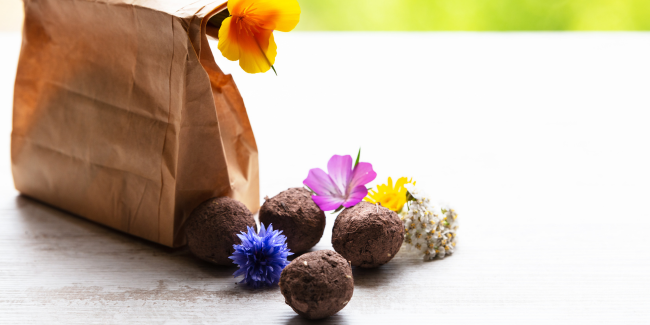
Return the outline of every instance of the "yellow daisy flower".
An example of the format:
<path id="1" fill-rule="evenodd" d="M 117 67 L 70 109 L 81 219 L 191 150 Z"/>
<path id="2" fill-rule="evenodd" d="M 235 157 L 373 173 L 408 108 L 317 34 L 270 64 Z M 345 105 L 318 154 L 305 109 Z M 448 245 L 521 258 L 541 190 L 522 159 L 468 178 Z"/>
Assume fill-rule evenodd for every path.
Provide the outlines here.
<path id="1" fill-rule="evenodd" d="M 396 212 L 399 212 L 407 201 L 406 197 L 407 191 L 404 185 L 413 182 L 406 177 L 400 177 L 394 185 L 391 177 L 389 177 L 387 184 L 378 185 L 377 190 L 371 189 L 368 194 L 369 195 L 363 199 L 374 204 L 379 203 L 384 207 Z"/>

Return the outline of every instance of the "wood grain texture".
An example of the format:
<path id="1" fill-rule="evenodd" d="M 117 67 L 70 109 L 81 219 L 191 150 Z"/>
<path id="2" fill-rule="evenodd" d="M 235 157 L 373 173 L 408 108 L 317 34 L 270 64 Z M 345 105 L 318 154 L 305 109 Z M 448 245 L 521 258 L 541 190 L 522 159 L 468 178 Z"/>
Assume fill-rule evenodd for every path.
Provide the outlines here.
<path id="1" fill-rule="evenodd" d="M 646 205 L 650 193 L 648 108 L 647 77 L 650 73 L 650 34 L 371 34 L 301 33 L 277 36 L 279 46 L 285 45 L 276 65 L 286 77 L 248 76 L 233 72 L 247 104 L 260 149 L 262 197 L 300 184 L 309 168 L 324 166 L 331 153 L 354 153 L 359 142 L 363 147 L 362 160 L 372 161 L 381 178 L 409 174 L 443 198 L 455 202 L 460 215 L 459 243 L 455 255 L 428 263 L 400 253 L 388 264 L 373 270 L 353 268 L 355 292 L 346 308 L 319 324 L 650 324 L 650 213 Z M 236 268 L 212 266 L 193 257 L 185 249 L 172 250 L 104 227 L 18 195 L 12 188 L 7 145 L 10 126 L 11 87 L 20 39 L 17 34 L 1 35 L 0 78 L 0 170 L 0 324 L 309 324 L 286 306 L 278 287 L 254 291 L 237 284 L 231 275 Z M 372 66 L 398 57 L 397 50 L 384 45 L 398 43 L 411 49 L 415 61 L 433 57 L 433 62 L 446 62 L 418 72 L 409 68 L 411 63 L 395 59 L 394 70 L 381 69 L 386 78 L 353 58 L 346 58 L 330 48 L 319 54 L 310 49 L 332 42 L 355 53 L 375 54 L 364 62 Z M 404 137 L 383 136 L 378 130 L 391 129 L 397 122 L 410 124 L 410 132 L 428 146 L 424 150 L 377 154 L 388 148 L 399 148 Z M 340 81 L 345 87 L 356 87 L 357 95 L 342 88 L 333 98 L 314 97 L 332 85 L 342 65 L 355 78 Z M 347 132 L 326 133 L 325 125 L 334 125 L 345 112 L 350 119 L 363 120 L 369 127 L 360 128 L 341 120 L 338 128 Z M 334 216 L 328 213 L 325 234 L 315 249 L 329 249 Z M 318 72 L 290 68 L 324 61 L 334 68 Z M 401 102 L 403 114 L 421 114 L 419 118 L 393 118 L 392 109 Z M 381 87 L 387 79 L 401 81 L 390 90 Z M 283 105 L 267 102 L 275 92 Z M 366 103 L 356 102 L 356 96 L 366 97 Z M 431 124 L 438 117 L 449 123 Z M 444 150 L 446 160 L 434 156 Z M 372 115 L 361 104 L 373 106 Z M 525 57 L 509 56 L 514 50 Z"/>
<path id="2" fill-rule="evenodd" d="M 417 321 L 434 320 L 444 323 L 532 323 L 547 324 L 552 322 L 615 323 L 622 318 L 628 323 L 644 323 L 648 320 L 649 258 L 647 240 L 629 243 L 626 250 L 597 249 L 603 231 L 620 238 L 644 238 L 644 231 L 638 228 L 614 233 L 602 226 L 583 231 L 579 225 L 556 232 L 551 224 L 539 226 L 514 225 L 505 229 L 485 224 L 478 227 L 464 226 L 457 253 L 443 260 L 425 262 L 398 254 L 394 260 L 378 269 L 354 269 L 355 293 L 348 306 L 324 323 L 393 323 L 406 320 Z M 17 323 L 153 324 L 182 323 L 192 324 L 257 322 L 268 323 L 303 323 L 284 302 L 278 288 L 254 291 L 237 284 L 231 275 L 236 268 L 213 266 L 195 259 L 185 250 L 172 250 L 110 230 L 18 195 L 13 202 L 3 202 L 1 239 L 2 255 L 1 291 L 2 319 Z M 332 233 L 326 233 L 322 242 L 315 249 L 332 249 L 327 243 Z M 496 241 L 487 234 L 502 233 Z"/>

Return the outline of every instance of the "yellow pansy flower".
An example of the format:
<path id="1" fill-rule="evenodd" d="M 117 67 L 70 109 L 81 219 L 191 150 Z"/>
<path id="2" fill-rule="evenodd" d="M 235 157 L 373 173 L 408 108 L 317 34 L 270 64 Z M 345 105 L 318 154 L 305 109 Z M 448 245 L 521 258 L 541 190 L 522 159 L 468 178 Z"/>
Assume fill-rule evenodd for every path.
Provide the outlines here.
<path id="1" fill-rule="evenodd" d="M 373 203 L 379 203 L 384 207 L 396 212 L 400 212 L 407 200 L 407 191 L 404 185 L 413 182 L 406 177 L 399 178 L 394 185 L 391 177 L 389 177 L 387 183 L 387 184 L 378 185 L 377 190 L 371 189 L 368 194 L 368 196 L 363 200 Z"/>
<path id="2" fill-rule="evenodd" d="M 231 16 L 223 21 L 218 35 L 219 40 L 218 47 L 224 57 L 232 61 L 239 61 L 240 68 L 249 73 L 266 72 L 273 66 L 277 52 L 277 47 L 274 41 L 273 30 L 288 32 L 295 28 L 299 21 L 301 11 L 297 0 L 230 0 L 227 5 Z"/>

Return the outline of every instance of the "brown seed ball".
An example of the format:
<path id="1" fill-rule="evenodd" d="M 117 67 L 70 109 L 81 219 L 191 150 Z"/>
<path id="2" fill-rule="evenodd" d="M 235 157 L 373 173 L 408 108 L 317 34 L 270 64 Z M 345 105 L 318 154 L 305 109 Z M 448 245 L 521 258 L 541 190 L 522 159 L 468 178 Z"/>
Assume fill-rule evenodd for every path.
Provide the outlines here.
<path id="1" fill-rule="evenodd" d="M 332 240 L 333 248 L 355 266 L 366 268 L 378 267 L 390 261 L 399 250 L 404 238 L 404 227 L 399 217 L 395 212 L 381 206 L 362 201 L 356 205 L 341 212 L 335 222 L 332 233 Z"/>
<path id="2" fill-rule="evenodd" d="M 286 303 L 298 314 L 309 319 L 320 319 L 333 315 L 345 307 L 353 296 L 354 284 L 351 268 L 347 261 L 339 254 L 330 250 L 322 250 L 301 255 L 295 259 L 282 271 L 279 284 Z"/>
<path id="3" fill-rule="evenodd" d="M 247 232 L 247 226 L 253 227 L 257 229 L 255 221 L 252 214 L 244 204 L 238 201 L 228 197 L 220 197 L 207 200 L 194 209 L 187 221 L 186 230 L 189 250 L 196 256 L 206 261 L 221 265 L 233 265 L 232 260 L 228 258 L 234 252 L 233 245 L 240 244 L 241 240 L 236 235 L 242 231 Z"/>
<path id="4" fill-rule="evenodd" d="M 287 239 L 287 246 L 293 253 L 302 253 L 307 251 L 318 243 L 323 234 L 325 226 L 325 214 L 312 200 L 310 192 L 303 188 L 291 188 L 282 192 L 271 199 L 267 199 L 261 208 L 259 214 L 260 223 L 264 223 L 267 226 L 272 223 L 274 229 L 282 230 Z"/>

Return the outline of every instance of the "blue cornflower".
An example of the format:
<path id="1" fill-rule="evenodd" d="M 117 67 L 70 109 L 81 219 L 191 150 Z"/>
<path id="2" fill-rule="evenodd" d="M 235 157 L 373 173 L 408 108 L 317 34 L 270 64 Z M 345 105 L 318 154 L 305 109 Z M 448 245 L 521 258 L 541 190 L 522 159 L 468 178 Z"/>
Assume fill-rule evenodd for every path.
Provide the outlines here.
<path id="1" fill-rule="evenodd" d="M 282 231 L 274 230 L 271 223 L 266 230 L 262 222 L 260 233 L 256 234 L 254 228 L 248 226 L 248 233 L 240 232 L 242 233 L 237 235 L 241 240 L 241 245 L 233 245 L 235 252 L 229 257 L 239 268 L 233 275 L 237 277 L 244 274 L 244 279 L 239 283 L 245 283 L 254 288 L 258 288 L 264 286 L 270 286 L 278 283 L 280 278 L 281 273 L 285 266 L 290 263 L 287 259 L 288 255 L 293 255 L 287 247 L 286 240 L 286 236 L 281 235 Z"/>

